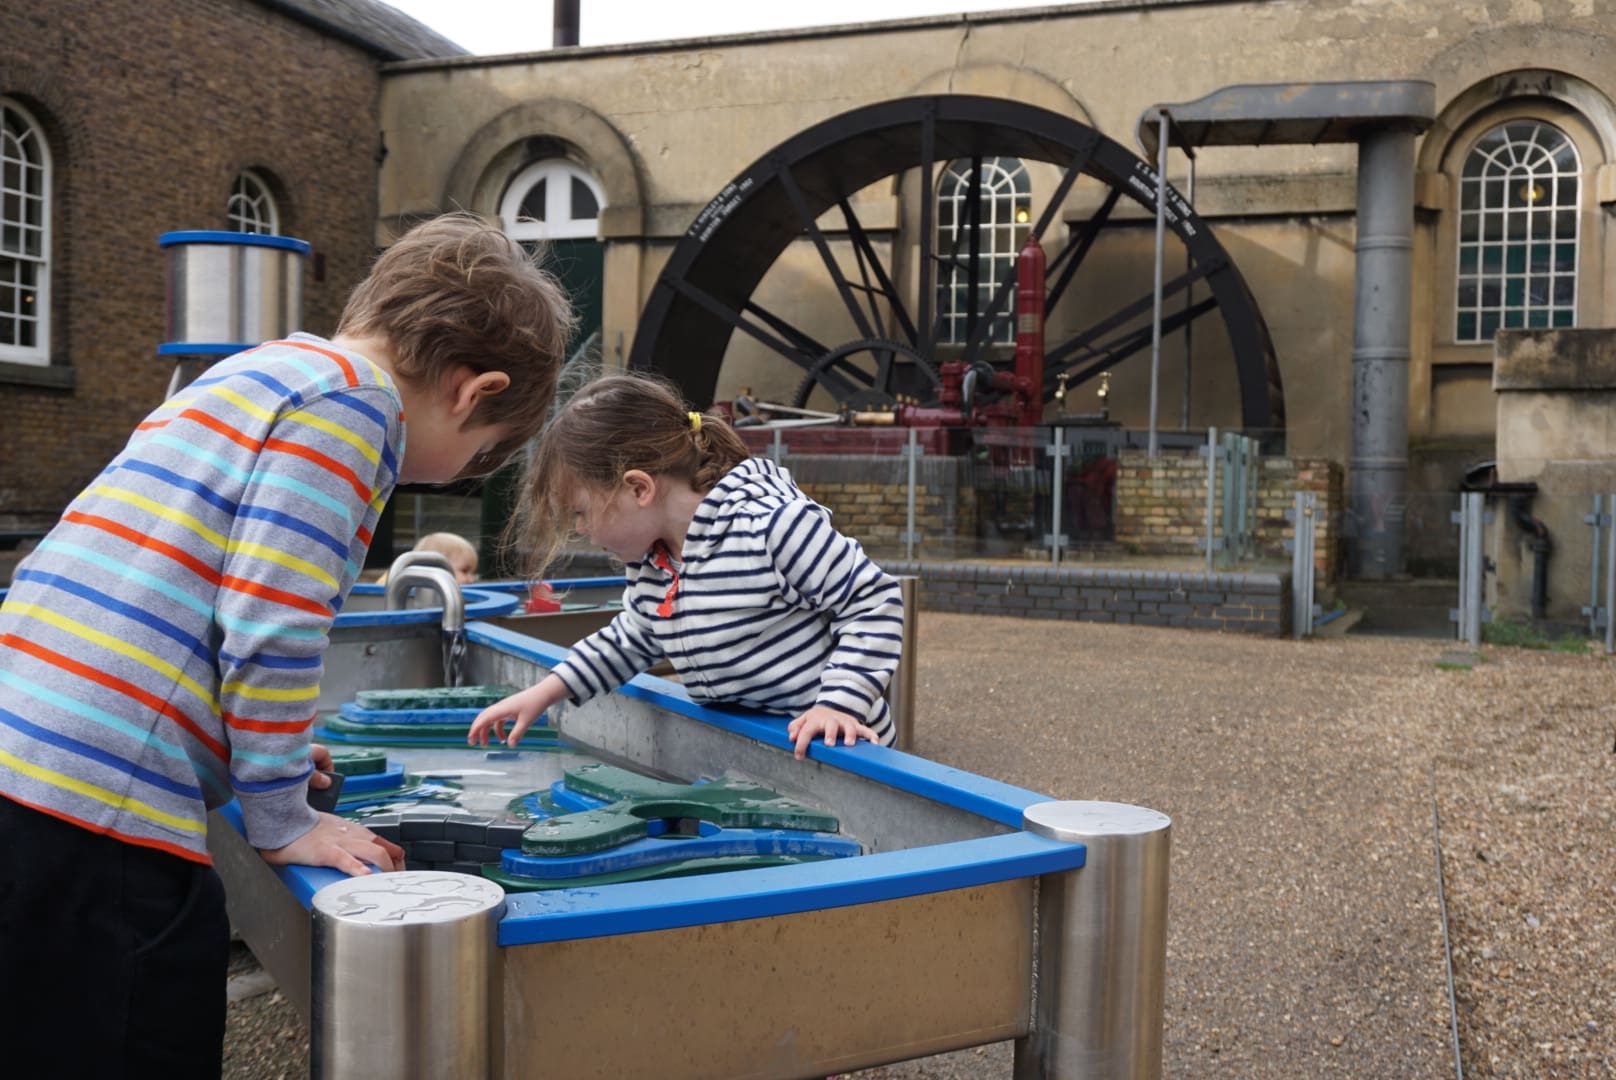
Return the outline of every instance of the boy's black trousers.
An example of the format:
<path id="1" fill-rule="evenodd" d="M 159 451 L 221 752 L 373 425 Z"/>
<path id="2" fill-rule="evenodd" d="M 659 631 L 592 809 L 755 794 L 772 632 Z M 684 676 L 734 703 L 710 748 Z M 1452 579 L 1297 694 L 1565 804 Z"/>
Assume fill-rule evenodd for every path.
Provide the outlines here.
<path id="1" fill-rule="evenodd" d="M 7 1073 L 15 1077 L 216 1079 L 221 1075 L 230 933 L 222 883 L 211 867 L 100 835 L 0 796 L 0 1040 Z"/>

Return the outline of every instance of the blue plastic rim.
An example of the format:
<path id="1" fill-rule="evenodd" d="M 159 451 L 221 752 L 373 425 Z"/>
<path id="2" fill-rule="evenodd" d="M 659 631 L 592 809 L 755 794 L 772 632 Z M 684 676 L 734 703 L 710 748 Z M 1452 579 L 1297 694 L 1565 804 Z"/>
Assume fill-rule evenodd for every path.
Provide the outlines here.
<path id="1" fill-rule="evenodd" d="M 177 356 L 206 355 L 219 356 L 232 355 L 255 347 L 256 343 L 195 343 L 171 342 L 158 345 L 157 352 L 159 356 Z"/>
<path id="2" fill-rule="evenodd" d="M 312 252 L 312 245 L 305 241 L 289 237 L 218 230 L 189 230 L 164 233 L 159 236 L 160 249 L 179 244 L 205 244 L 268 247 L 291 251 L 305 256 Z"/>
<path id="3" fill-rule="evenodd" d="M 436 623 L 444 616 L 441 602 L 435 606 L 389 610 L 341 611 L 334 620 L 333 630 L 361 626 L 393 626 L 417 623 Z M 469 586 L 462 589 L 465 620 L 493 618 L 513 613 L 520 603 L 516 596 L 493 593 Z M 351 589 L 350 596 L 385 597 L 385 585 L 373 583 L 357 583 Z"/>

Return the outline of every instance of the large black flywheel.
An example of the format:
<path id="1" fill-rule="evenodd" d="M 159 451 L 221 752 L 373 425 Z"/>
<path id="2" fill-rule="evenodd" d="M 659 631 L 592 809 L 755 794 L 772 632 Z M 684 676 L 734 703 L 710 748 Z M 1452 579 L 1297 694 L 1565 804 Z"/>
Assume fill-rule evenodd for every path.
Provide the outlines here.
<path id="1" fill-rule="evenodd" d="M 1034 106 L 985 96 L 934 95 L 883 102 L 833 117 L 787 140 L 742 172 L 702 210 L 674 250 L 652 292 L 638 327 L 629 366 L 657 370 L 677 381 L 691 401 L 710 402 L 727 348 L 737 330 L 800 369 L 798 403 L 817 385 L 843 405 L 898 400 L 933 401 L 938 385 L 938 274 L 977 249 L 981 212 L 970 198 L 949 251 L 938 251 L 934 197 L 940 171 L 956 163 L 978 177 L 984 160 L 1016 159 L 1053 165 L 1060 179 L 1029 228 L 1047 244 L 1046 310 L 1054 312 L 1123 196 L 1155 213 L 1156 172 L 1129 150 L 1078 121 Z M 1283 430 L 1283 399 L 1271 338 L 1245 283 L 1231 259 L 1186 203 L 1169 188 L 1167 229 L 1183 246 L 1169 261 L 1163 288 L 1163 336 L 1208 317 L 1222 325 L 1234 363 L 1244 428 Z M 1138 295 L 1045 338 L 1044 400 L 1152 347 L 1153 289 Z M 857 215 L 854 197 L 882 179 L 897 182 L 918 175 L 918 225 L 907 275 Z M 991 290 L 971 276 L 970 329 L 949 347 L 948 356 L 981 366 L 993 357 L 992 326 L 1014 313 L 1014 271 Z M 836 323 L 852 329 L 829 338 L 823 324 L 758 294 L 765 277 L 792 245 L 806 239 L 813 247 L 793 254 L 794 292 L 822 292 L 837 309 Z M 1088 219 L 1071 223 L 1064 242 L 1050 247 L 1062 208 L 1080 177 L 1092 177 L 1105 191 Z"/>

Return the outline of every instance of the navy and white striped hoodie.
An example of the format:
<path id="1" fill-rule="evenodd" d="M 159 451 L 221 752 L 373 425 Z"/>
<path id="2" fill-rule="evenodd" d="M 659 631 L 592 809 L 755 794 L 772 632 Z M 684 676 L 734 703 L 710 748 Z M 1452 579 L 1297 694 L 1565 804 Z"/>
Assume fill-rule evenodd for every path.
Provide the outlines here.
<path id="1" fill-rule="evenodd" d="M 867 558 L 860 544 L 832 527 L 830 511 L 809 499 L 781 468 L 764 459 L 748 459 L 723 476 L 696 510 L 677 563 L 660 547 L 626 566 L 624 609 L 610 625 L 579 642 L 554 672 L 565 682 L 576 705 L 613 689 L 667 657 L 694 701 L 735 704 L 795 717 L 818 703 L 863 720 L 889 746 L 895 735 L 884 695 L 899 660 L 904 618 L 899 583 Z"/>

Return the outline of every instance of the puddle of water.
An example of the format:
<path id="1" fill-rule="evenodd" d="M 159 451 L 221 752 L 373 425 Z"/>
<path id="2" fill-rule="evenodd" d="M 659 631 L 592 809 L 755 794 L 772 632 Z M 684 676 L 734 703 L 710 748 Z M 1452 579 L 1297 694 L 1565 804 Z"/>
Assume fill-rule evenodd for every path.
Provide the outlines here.
<path id="1" fill-rule="evenodd" d="M 389 761 L 402 764 L 407 774 L 454 782 L 462 788 L 456 803 L 462 810 L 495 818 L 506 817 L 508 804 L 514 799 L 532 792 L 545 792 L 569 770 L 597 761 L 594 757 L 568 750 L 541 750 L 525 751 L 442 748 L 391 748 L 386 750 Z M 430 807 L 445 806 L 434 802 Z"/>

